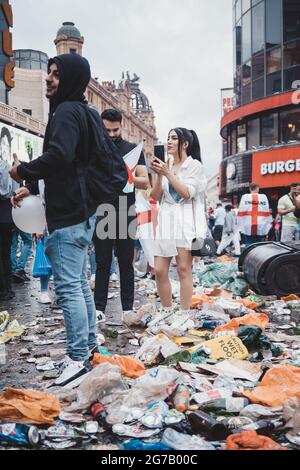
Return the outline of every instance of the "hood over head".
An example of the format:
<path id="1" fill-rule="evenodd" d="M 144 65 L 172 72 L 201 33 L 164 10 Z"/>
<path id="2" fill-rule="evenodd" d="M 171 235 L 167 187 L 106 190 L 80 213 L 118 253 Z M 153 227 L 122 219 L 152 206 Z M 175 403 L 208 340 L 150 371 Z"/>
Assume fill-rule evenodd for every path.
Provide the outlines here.
<path id="1" fill-rule="evenodd" d="M 89 62 L 84 58 L 77 54 L 69 53 L 71 54 L 64 54 L 50 59 L 48 63 L 48 69 L 54 63 L 57 65 L 60 81 L 57 95 L 50 99 L 50 106 L 51 112 L 55 111 L 58 105 L 66 101 L 79 101 L 84 102 L 86 101 L 84 93 L 91 78 L 91 72 Z"/>

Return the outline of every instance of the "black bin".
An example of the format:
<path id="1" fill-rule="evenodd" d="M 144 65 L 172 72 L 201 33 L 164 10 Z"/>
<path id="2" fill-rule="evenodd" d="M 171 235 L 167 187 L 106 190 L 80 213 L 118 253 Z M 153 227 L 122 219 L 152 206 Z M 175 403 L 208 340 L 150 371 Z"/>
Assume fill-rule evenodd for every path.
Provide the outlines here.
<path id="1" fill-rule="evenodd" d="M 264 242 L 255 244 L 247 248 L 242 254 L 239 260 L 239 270 L 243 272 L 246 280 L 249 282 L 256 292 L 263 295 L 276 295 L 280 297 L 292 294 L 300 294 L 300 245 L 296 243 L 287 245 L 287 244 L 272 242 Z"/>

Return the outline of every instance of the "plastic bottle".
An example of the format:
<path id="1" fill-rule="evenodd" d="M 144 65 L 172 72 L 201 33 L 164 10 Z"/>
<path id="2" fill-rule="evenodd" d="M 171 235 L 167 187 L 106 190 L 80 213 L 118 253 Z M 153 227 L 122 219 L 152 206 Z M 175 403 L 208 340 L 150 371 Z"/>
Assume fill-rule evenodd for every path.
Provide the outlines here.
<path id="1" fill-rule="evenodd" d="M 178 385 L 176 389 L 175 394 L 173 400 L 174 405 L 177 411 L 184 413 L 187 409 L 188 410 L 190 399 L 190 393 L 188 387 L 184 385 Z"/>
<path id="2" fill-rule="evenodd" d="M 106 429 L 109 429 L 110 427 L 111 426 L 107 423 L 106 418 L 107 414 L 103 404 L 99 403 L 96 403 L 92 405 L 90 411 L 94 419 L 98 422 L 100 426 Z"/>
<path id="3" fill-rule="evenodd" d="M 282 428 L 285 423 L 286 422 L 282 419 L 272 421 L 260 420 L 252 424 L 247 425 L 232 432 L 235 433 L 239 433 L 243 431 L 252 430 L 256 431 L 258 434 L 267 435 L 271 434 L 271 433 L 277 429 L 278 429 Z"/>
<path id="4" fill-rule="evenodd" d="M 194 432 L 198 434 L 203 435 L 214 441 L 225 440 L 229 434 L 227 427 L 223 422 L 219 422 L 206 413 L 199 410 L 195 412 L 188 414 L 188 419 Z"/>
<path id="5" fill-rule="evenodd" d="M 201 405 L 201 409 L 210 410 L 214 410 L 218 411 L 220 410 L 224 410 L 230 413 L 238 413 L 243 409 L 250 403 L 248 399 L 244 398 L 222 398 L 215 400 L 211 400 Z"/>

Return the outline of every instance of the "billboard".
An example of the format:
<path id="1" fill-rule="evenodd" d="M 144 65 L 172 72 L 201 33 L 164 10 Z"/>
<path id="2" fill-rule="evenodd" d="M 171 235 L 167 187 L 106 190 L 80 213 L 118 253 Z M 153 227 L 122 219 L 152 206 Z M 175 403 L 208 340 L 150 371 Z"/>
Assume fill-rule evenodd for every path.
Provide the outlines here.
<path id="1" fill-rule="evenodd" d="M 12 157 L 13 153 L 17 154 L 20 161 L 29 162 L 38 157 L 42 155 L 43 143 L 43 139 L 39 137 L 24 131 L 16 128 L 5 123 L 0 122 L 0 160 L 6 161 L 10 164 L 12 164 Z"/>

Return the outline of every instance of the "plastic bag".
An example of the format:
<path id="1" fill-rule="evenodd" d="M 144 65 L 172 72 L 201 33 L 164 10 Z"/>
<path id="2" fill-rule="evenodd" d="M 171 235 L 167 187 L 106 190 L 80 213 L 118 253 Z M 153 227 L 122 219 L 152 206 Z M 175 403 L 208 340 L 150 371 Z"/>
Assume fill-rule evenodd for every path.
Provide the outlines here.
<path id="1" fill-rule="evenodd" d="M 93 367 L 96 367 L 104 363 L 108 363 L 119 366 L 121 370 L 121 374 L 134 379 L 139 377 L 145 373 L 145 368 L 143 364 L 136 360 L 128 356 L 122 356 L 116 355 L 109 357 L 106 355 L 102 355 L 95 352 L 93 359 Z"/>
<path id="2" fill-rule="evenodd" d="M 242 317 L 232 319 L 230 322 L 224 325 L 217 327 L 214 333 L 216 336 L 220 332 L 234 331 L 237 335 L 240 325 L 252 325 L 258 326 L 261 330 L 265 330 L 266 327 L 269 322 L 269 316 L 263 313 L 257 313 L 253 312 L 253 313 L 246 315 Z"/>
<path id="3" fill-rule="evenodd" d="M 259 435 L 254 431 L 244 431 L 236 435 L 232 435 L 227 438 L 226 443 L 226 449 L 231 451 L 235 450 L 262 450 L 266 451 L 275 450 L 288 450 L 281 446 L 271 439 L 267 437 Z"/>
<path id="4" fill-rule="evenodd" d="M 248 347 L 251 346 L 255 346 L 261 349 L 270 349 L 274 357 L 280 356 L 284 351 L 279 347 L 274 345 L 267 337 L 258 326 L 252 325 L 240 325 L 238 332 L 238 336 L 242 341 L 244 345 Z"/>
<path id="5" fill-rule="evenodd" d="M 34 263 L 33 267 L 32 276 L 35 278 L 46 277 L 50 277 L 52 274 L 52 267 L 50 262 L 48 258 L 45 253 L 44 246 L 44 240 L 42 239 L 38 239 L 36 243 L 36 251 Z"/>
<path id="6" fill-rule="evenodd" d="M 224 284 L 231 278 L 232 278 L 237 271 L 237 267 L 236 264 L 226 263 L 214 263 L 207 266 L 206 270 L 202 272 L 198 273 L 198 277 L 200 285 L 205 287 L 220 286 Z"/>

